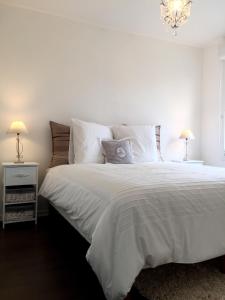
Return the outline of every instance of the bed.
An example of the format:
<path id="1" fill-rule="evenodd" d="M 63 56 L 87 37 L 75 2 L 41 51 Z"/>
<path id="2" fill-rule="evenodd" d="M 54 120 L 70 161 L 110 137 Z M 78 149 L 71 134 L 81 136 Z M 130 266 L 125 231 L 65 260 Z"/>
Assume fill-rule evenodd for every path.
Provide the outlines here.
<path id="1" fill-rule="evenodd" d="M 225 169 L 216 167 L 188 165 L 168 162 L 156 162 L 154 163 L 142 163 L 126 165 L 100 164 L 78 164 L 57 166 L 49 170 L 40 190 L 40 194 L 48 200 L 90 244 L 86 257 L 97 276 L 103 288 L 107 300 L 121 300 L 125 298 L 140 271 L 144 268 L 154 267 L 171 262 L 178 263 L 194 263 L 225 255 Z"/>

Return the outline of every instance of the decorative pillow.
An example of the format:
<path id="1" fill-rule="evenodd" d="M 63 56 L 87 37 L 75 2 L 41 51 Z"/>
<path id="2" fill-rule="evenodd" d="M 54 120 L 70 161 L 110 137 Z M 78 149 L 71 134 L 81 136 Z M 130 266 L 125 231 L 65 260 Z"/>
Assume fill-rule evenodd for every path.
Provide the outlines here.
<path id="1" fill-rule="evenodd" d="M 146 125 L 132 126 L 123 126 L 119 125 L 121 126 L 114 126 L 112 129 L 115 140 L 116 139 L 130 138 L 131 139 L 134 162 L 145 162 L 158 161 L 158 155 L 156 139 L 156 131 L 155 126 Z"/>
<path id="2" fill-rule="evenodd" d="M 112 140 L 112 132 L 110 127 L 94 123 L 86 122 L 76 119 L 72 119 L 72 131 L 74 150 L 75 163 L 104 163 L 104 158 L 103 154 L 101 140 Z"/>
<path id="3" fill-rule="evenodd" d="M 70 131 L 70 127 L 51 121 L 50 120 L 50 124 L 52 139 L 52 156 L 50 164 L 49 168 L 50 167 L 54 167 L 60 165 L 68 164 L 68 155 L 69 147 Z"/>
<path id="4" fill-rule="evenodd" d="M 106 158 L 106 160 L 108 163 L 117 164 L 129 164 L 133 163 L 133 158 L 132 154 L 131 141 L 128 139 L 124 139 L 122 140 L 116 140 L 106 141 L 102 141 L 102 144 Z"/>

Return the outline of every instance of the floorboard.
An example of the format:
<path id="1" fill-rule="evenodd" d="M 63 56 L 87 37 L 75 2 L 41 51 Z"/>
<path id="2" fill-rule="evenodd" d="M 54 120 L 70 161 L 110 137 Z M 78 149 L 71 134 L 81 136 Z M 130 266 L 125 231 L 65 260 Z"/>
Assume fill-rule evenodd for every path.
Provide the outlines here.
<path id="1" fill-rule="evenodd" d="M 5 230 L 0 229 L 0 300 L 88 300 L 106 300 L 101 287 L 94 273 L 84 257 L 86 253 L 89 245 L 61 216 L 55 213 L 51 213 L 51 217 L 40 218 L 36 227 L 33 223 L 10 224 L 6 226 Z M 129 295 L 129 300 L 139 300 L 143 299 L 134 288 Z"/>
<path id="2" fill-rule="evenodd" d="M 4 231 L 0 229 L 0 300 L 16 300 L 20 299 L 39 300 L 89 300 L 94 299 L 101 300 L 105 300 L 100 284 L 85 259 L 85 255 L 88 245 L 73 228 L 58 219 L 56 223 L 50 218 L 40 218 L 37 228 L 33 223 L 16 224 L 8 225 Z"/>

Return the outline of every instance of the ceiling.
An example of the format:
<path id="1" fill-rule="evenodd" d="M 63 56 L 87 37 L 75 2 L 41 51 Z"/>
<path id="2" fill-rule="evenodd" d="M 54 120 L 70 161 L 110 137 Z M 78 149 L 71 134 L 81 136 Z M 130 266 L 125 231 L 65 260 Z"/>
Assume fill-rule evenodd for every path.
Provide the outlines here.
<path id="1" fill-rule="evenodd" d="M 180 29 L 177 37 L 173 36 L 166 26 L 162 24 L 159 15 L 159 8 L 160 0 L 0 0 L 0 2 L 10 5 L 13 5 L 68 18 L 72 20 L 85 22 L 107 28 L 144 35 L 159 39 L 173 41 L 185 44 L 202 47 L 217 39 L 225 36 L 225 0 L 193 0 L 191 19 Z"/>

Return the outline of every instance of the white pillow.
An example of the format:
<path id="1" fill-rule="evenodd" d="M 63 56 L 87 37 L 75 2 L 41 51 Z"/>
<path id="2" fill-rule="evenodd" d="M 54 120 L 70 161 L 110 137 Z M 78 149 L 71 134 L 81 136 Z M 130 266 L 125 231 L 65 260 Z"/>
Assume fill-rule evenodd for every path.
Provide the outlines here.
<path id="1" fill-rule="evenodd" d="M 104 159 L 101 142 L 104 139 L 112 139 L 112 132 L 110 127 L 94 123 L 86 122 L 76 119 L 72 119 L 72 127 L 71 125 L 73 142 L 74 154 L 74 163 L 104 163 Z"/>
<path id="2" fill-rule="evenodd" d="M 158 156 L 156 138 L 155 130 L 155 126 L 146 125 L 132 126 L 126 126 L 120 125 L 122 126 L 116 126 L 112 127 L 113 134 L 115 139 L 122 139 L 128 137 L 131 139 L 134 161 L 137 162 L 145 162 L 158 161 Z"/>

